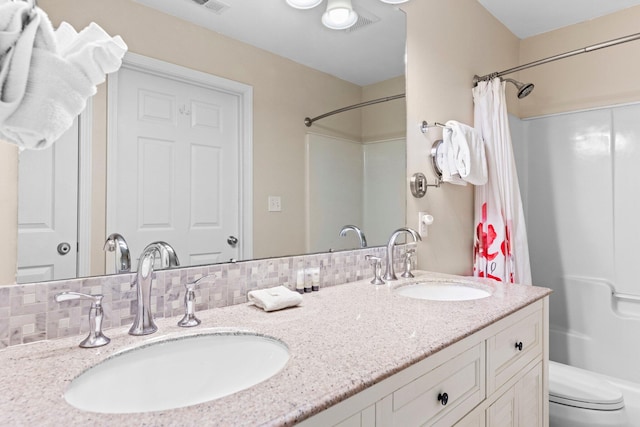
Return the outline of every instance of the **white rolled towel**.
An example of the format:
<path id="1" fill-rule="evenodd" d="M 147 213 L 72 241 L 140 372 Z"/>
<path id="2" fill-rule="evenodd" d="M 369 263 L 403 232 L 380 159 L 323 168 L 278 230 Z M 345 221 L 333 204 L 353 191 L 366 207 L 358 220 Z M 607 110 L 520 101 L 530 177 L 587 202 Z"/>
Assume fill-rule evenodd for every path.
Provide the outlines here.
<path id="1" fill-rule="evenodd" d="M 462 123 L 452 120 L 446 122 L 445 134 L 448 133 L 450 137 L 452 151 L 452 155 L 458 175 L 465 181 L 475 185 L 485 185 L 488 179 L 487 165 L 485 151 L 484 142 L 478 131 L 471 127 Z"/>
<path id="2" fill-rule="evenodd" d="M 284 286 L 278 286 L 276 287 L 251 291 L 248 294 L 248 298 L 250 302 L 268 312 L 282 309 L 299 305 L 302 301 L 302 296 L 298 293 L 290 290 Z"/>
<path id="3" fill-rule="evenodd" d="M 460 176 L 457 169 L 455 155 L 456 155 L 451 138 L 452 134 L 451 129 L 445 128 L 443 132 L 443 142 L 441 147 L 443 159 L 442 165 L 442 181 L 445 182 L 457 185 L 466 186 L 467 184 Z"/>

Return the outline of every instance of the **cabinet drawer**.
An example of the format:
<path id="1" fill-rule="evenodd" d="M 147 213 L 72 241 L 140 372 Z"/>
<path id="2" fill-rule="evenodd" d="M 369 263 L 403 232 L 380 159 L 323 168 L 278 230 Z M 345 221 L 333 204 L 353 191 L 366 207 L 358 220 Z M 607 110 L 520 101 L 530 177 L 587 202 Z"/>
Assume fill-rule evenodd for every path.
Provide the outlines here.
<path id="1" fill-rule="evenodd" d="M 429 425 L 451 425 L 480 403 L 485 398 L 485 356 L 484 343 L 480 343 L 455 357 L 394 392 L 392 396 L 392 422 L 394 426 Z M 442 399 L 446 395 L 446 401 Z"/>
<path id="2" fill-rule="evenodd" d="M 503 330 L 487 340 L 487 393 L 491 394 L 520 371 L 531 361 L 541 357 L 543 345 L 542 312 L 537 311 Z"/>

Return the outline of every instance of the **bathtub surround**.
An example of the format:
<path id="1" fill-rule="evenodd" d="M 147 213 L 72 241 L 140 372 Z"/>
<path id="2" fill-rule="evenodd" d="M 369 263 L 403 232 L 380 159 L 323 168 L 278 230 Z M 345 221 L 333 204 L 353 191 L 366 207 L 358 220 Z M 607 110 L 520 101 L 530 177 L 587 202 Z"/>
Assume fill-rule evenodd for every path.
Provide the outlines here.
<path id="1" fill-rule="evenodd" d="M 640 352 L 640 341 L 633 339 L 640 326 L 640 287 L 637 280 L 637 247 L 640 230 L 640 196 L 638 192 L 637 166 L 640 159 L 640 126 L 637 119 L 640 115 L 640 103 L 622 106 L 555 115 L 514 122 L 514 150 L 518 152 L 518 170 L 528 176 L 523 182 L 526 221 L 529 228 L 532 271 L 536 284 L 551 287 L 556 291 L 550 301 L 551 359 L 596 372 L 640 383 L 640 372 L 637 368 L 637 356 Z"/>
<path id="2" fill-rule="evenodd" d="M 320 292 L 326 287 L 362 280 L 371 276 L 371 269 L 365 257 L 369 255 L 384 258 L 384 246 L 357 250 L 267 259 L 156 271 L 152 286 L 152 310 L 155 318 L 172 317 L 180 318 L 184 313 L 184 284 L 210 274 L 214 280 L 203 280 L 196 290 L 196 313 L 210 309 L 245 303 L 249 291 L 282 285 L 292 290 L 296 289 L 297 271 L 319 268 Z M 136 289 L 130 286 L 136 273 L 0 287 L 0 348 L 50 339 L 86 335 L 89 331 L 88 315 L 90 304 L 80 301 L 57 303 L 53 298 L 58 292 L 69 291 L 103 295 L 104 320 L 103 330 L 132 325 L 136 310 Z M 415 248 L 415 244 L 395 246 L 395 267 L 401 269 L 404 252 Z"/>

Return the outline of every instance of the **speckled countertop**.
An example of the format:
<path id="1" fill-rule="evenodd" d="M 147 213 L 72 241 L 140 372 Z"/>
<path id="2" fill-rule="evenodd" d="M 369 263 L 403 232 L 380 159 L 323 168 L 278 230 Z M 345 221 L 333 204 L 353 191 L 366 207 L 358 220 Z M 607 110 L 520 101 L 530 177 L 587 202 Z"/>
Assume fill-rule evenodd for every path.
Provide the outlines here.
<path id="1" fill-rule="evenodd" d="M 165 336 L 196 332 L 194 328 L 184 329 L 176 326 L 177 319 L 158 319 L 158 333 L 145 337 L 132 337 L 127 334 L 128 328 L 116 328 L 105 332 L 112 340 L 108 346 L 91 350 L 76 347 L 82 338 L 75 337 L 10 347 L 0 351 L 0 424 L 13 426 L 76 425 L 160 426 L 203 425 L 229 426 L 254 425 L 293 425 L 376 383 L 549 294 L 550 290 L 533 286 L 505 285 L 491 281 L 478 281 L 435 273 L 417 272 L 415 280 L 429 278 L 437 281 L 456 278 L 492 292 L 492 297 L 471 301 L 449 302 L 417 300 L 396 295 L 391 291 L 409 281 L 404 279 L 390 285 L 376 286 L 364 281 L 327 288 L 305 295 L 301 306 L 268 314 L 248 303 L 196 313 L 203 323 L 197 329 L 217 328 L 249 330 L 280 339 L 288 345 L 292 357 L 283 370 L 266 381 L 231 396 L 184 408 L 149 413 L 116 415 L 85 412 L 68 405 L 62 396 L 70 381 L 87 368 L 117 352 Z"/>

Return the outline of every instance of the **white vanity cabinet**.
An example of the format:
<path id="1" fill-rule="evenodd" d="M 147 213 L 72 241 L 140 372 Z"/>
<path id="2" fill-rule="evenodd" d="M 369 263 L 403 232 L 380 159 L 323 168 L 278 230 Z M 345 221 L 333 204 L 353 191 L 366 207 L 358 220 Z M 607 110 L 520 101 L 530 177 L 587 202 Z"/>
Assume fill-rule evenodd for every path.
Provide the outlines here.
<path id="1" fill-rule="evenodd" d="M 301 426 L 339 426 L 344 427 L 385 426 L 458 426 L 462 427 L 527 426 L 548 426 L 547 364 L 548 360 L 548 297 L 545 297 L 408 367 L 386 379 L 302 422 Z"/>

